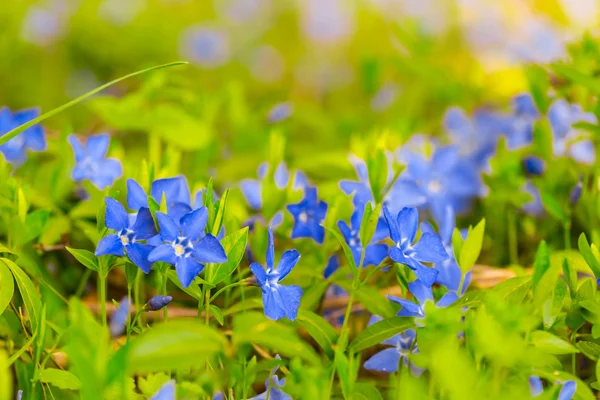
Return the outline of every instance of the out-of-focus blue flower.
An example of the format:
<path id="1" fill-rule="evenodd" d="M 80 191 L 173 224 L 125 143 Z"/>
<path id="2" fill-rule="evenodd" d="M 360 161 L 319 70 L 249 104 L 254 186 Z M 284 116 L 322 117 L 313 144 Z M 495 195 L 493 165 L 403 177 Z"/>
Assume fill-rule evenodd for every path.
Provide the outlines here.
<path id="1" fill-rule="evenodd" d="M 146 308 L 150 311 L 157 311 L 163 308 L 169 304 L 172 300 L 172 296 L 170 296 L 156 295 L 149 299 L 145 308 Z"/>
<path id="2" fill-rule="evenodd" d="M 308 0 L 302 3 L 303 13 L 303 19 L 302 24 L 305 34 L 311 39 L 318 42 L 327 43 L 334 43 L 343 40 L 351 35 L 354 29 L 354 24 L 352 20 L 352 14 L 345 2 L 341 0 Z"/>
<path id="3" fill-rule="evenodd" d="M 371 109 L 377 112 L 383 112 L 389 109 L 393 105 L 397 98 L 398 94 L 398 89 L 395 85 L 391 84 L 387 84 L 382 86 L 373 97 L 370 102 Z"/>
<path id="4" fill-rule="evenodd" d="M 513 99 L 513 114 L 507 118 L 507 122 L 508 124 L 506 132 L 502 132 L 507 136 L 507 144 L 509 149 L 517 149 L 531 144 L 533 140 L 533 125 L 540 115 L 538 110 L 531 95 L 527 93 L 516 96 Z"/>
<path id="5" fill-rule="evenodd" d="M 107 228 L 114 230 L 117 234 L 110 234 L 103 238 L 98 244 L 95 254 L 97 256 L 107 255 L 124 256 L 126 252 L 129 259 L 143 271 L 147 274 L 151 270 L 152 263 L 148 261 L 148 256 L 153 248 L 151 245 L 139 242 L 150 239 L 157 234 L 154 222 L 151 214 L 148 208 L 141 208 L 138 213 L 134 221 L 132 222 L 125 209 L 119 202 L 109 196 L 105 201 L 106 205 L 105 223 Z"/>
<path id="6" fill-rule="evenodd" d="M 403 361 L 404 366 L 409 366 L 409 359 L 410 355 L 419 353 L 418 347 L 416 343 L 416 331 L 413 329 L 409 329 L 384 341 L 381 344 L 392 346 L 377 353 L 367 360 L 364 364 L 364 369 L 382 372 L 393 373 L 397 371 L 400 361 Z M 425 371 L 410 362 L 411 373 L 417 378 Z M 369 322 L 369 326 L 381 320 L 381 317 L 374 315 Z"/>
<path id="7" fill-rule="evenodd" d="M 121 335 L 125 330 L 129 312 L 130 303 L 127 297 L 123 297 L 120 302 L 110 321 L 109 327 L 111 335 L 111 337 L 115 338 Z"/>
<path id="8" fill-rule="evenodd" d="M 557 380 L 556 385 L 562 385 L 558 394 L 557 400 L 570 400 L 574 397 L 577 387 L 577 383 L 572 380 L 562 382 L 558 381 Z M 534 398 L 542 395 L 544 390 L 543 385 L 541 379 L 537 376 L 529 376 L 529 383 L 531 395 Z"/>
<path id="9" fill-rule="evenodd" d="M 402 307 L 397 315 L 401 317 L 424 317 L 424 307 L 426 302 L 429 301 L 433 302 L 434 299 L 431 287 L 426 285 L 418 279 L 409 283 L 408 288 L 409 292 L 417 299 L 418 304 L 411 301 L 394 296 L 388 295 L 388 299 L 401 305 Z M 447 292 L 435 303 L 436 307 L 442 308 L 450 305 L 455 302 L 458 298 L 457 294 L 453 292 Z"/>
<path id="10" fill-rule="evenodd" d="M 181 175 L 176 177 L 159 179 L 152 182 L 151 189 L 151 197 L 160 205 L 164 195 L 167 208 L 167 214 L 177 220 L 186 214 L 202 206 L 201 195 L 196 194 L 196 198 L 200 197 L 199 205 L 197 200 L 191 204 L 189 187 L 186 178 Z M 133 210 L 137 210 L 143 207 L 148 207 L 148 196 L 140 184 L 133 179 L 127 179 L 127 203 L 129 208 Z"/>
<path id="11" fill-rule="evenodd" d="M 174 380 L 168 380 L 149 400 L 176 400 L 176 384 Z"/>
<path id="12" fill-rule="evenodd" d="M 529 179 L 522 189 L 524 191 L 532 196 L 533 200 L 523 205 L 523 210 L 530 215 L 539 216 L 544 215 L 545 211 L 541 198 L 541 195 L 539 190 Z"/>
<path id="13" fill-rule="evenodd" d="M 265 382 L 266 391 L 248 400 L 288 400 L 292 400 L 292 397 L 282 391 L 282 389 L 285 384 L 285 378 L 281 379 L 276 375 L 277 371 L 279 367 L 275 367 L 272 372 L 271 375 Z M 275 355 L 277 359 L 280 359 L 279 355 Z"/>
<path id="14" fill-rule="evenodd" d="M 569 204 L 573 207 L 578 203 L 581 196 L 583 187 L 582 185 L 582 181 L 579 181 L 573 188 L 570 193 L 569 196 Z"/>
<path id="15" fill-rule="evenodd" d="M 260 165 L 258 169 L 258 175 L 259 179 L 245 179 L 240 182 L 240 188 L 249 206 L 253 209 L 258 211 L 262 209 L 263 202 L 262 199 L 262 181 L 265 179 L 270 165 L 266 162 Z M 274 175 L 275 183 L 278 189 L 283 189 L 287 187 L 290 179 L 290 172 L 286 166 L 285 162 L 281 162 L 276 168 Z M 293 186 L 294 190 L 298 190 L 307 186 L 308 180 L 302 171 L 296 171 L 294 178 Z"/>
<path id="16" fill-rule="evenodd" d="M 578 162 L 586 164 L 593 164 L 596 158 L 595 151 L 593 144 L 590 140 L 579 138 L 577 130 L 573 129 L 572 125 L 579 122 L 597 123 L 597 119 L 594 114 L 583 111 L 579 105 L 570 104 L 562 98 L 553 102 L 548 110 L 548 117 L 553 133 L 553 151 L 556 156 L 563 156 L 568 153 L 572 158 Z"/>
<path id="17" fill-rule="evenodd" d="M 326 267 L 323 272 L 323 278 L 328 279 L 332 274 L 338 270 L 340 262 L 339 257 L 337 254 L 333 254 L 335 255 L 330 256 Z"/>
<path id="18" fill-rule="evenodd" d="M 16 398 L 16 400 L 22 400 L 23 394 L 23 390 L 18 390 Z"/>
<path id="19" fill-rule="evenodd" d="M 356 208 L 351 217 L 351 223 L 350 227 L 345 221 L 338 221 L 338 226 L 343 235 L 346 242 L 352 251 L 356 267 L 359 267 L 363 248 L 360 238 L 361 223 L 363 218 L 364 210 L 361 208 Z M 377 266 L 388 256 L 388 246 L 385 244 L 376 244 L 376 242 L 380 241 L 386 236 L 374 236 L 371 242 L 365 247 L 365 255 L 363 263 L 365 267 L 370 265 Z"/>
<path id="20" fill-rule="evenodd" d="M 351 154 L 349 159 L 355 169 L 359 181 L 345 180 L 341 180 L 339 184 L 342 191 L 347 195 L 353 195 L 353 204 L 359 208 L 364 208 L 367 202 L 374 202 L 374 197 L 368 175 L 368 168 L 366 162 L 358 157 Z M 386 186 L 389 186 L 392 182 L 394 176 L 393 163 L 393 158 L 386 154 L 388 168 L 387 173 Z M 383 203 L 391 207 L 394 205 L 391 202 L 390 196 L 386 196 L 383 200 Z"/>
<path id="21" fill-rule="evenodd" d="M 160 227 L 160 236 L 164 244 L 157 247 L 149 254 L 148 261 L 153 262 L 161 261 L 175 266 L 178 277 L 182 285 L 187 288 L 204 267 L 203 263 L 222 263 L 228 260 L 222 245 L 217 238 L 210 234 L 205 234 L 205 228 L 208 221 L 208 211 L 206 207 L 201 207 L 185 215 L 178 221 L 160 211 L 155 214 Z"/>
<path id="22" fill-rule="evenodd" d="M 478 170 L 474 164 L 461 157 L 456 146 L 445 146 L 436 148 L 430 160 L 415 152 L 409 152 L 403 156 L 407 159 L 407 168 L 391 188 L 391 197 L 396 207 L 419 207 L 426 206 L 430 208 L 435 218 L 439 219 L 447 206 L 451 206 L 456 212 L 464 211 L 469 205 L 474 197 L 479 195 L 482 190 L 481 178 Z"/>
<path id="23" fill-rule="evenodd" d="M 305 187 L 305 198 L 298 203 L 285 206 L 294 219 L 294 223 L 291 235 L 291 239 L 302 238 L 313 238 L 319 245 L 323 243 L 325 231 L 324 227 L 320 225 L 325 218 L 327 212 L 328 206 L 326 202 L 318 199 L 316 187 Z"/>
<path id="24" fill-rule="evenodd" d="M 181 52 L 188 60 L 197 65 L 204 68 L 215 68 L 225 64 L 230 59 L 231 55 L 229 40 L 225 32 L 219 29 L 203 26 L 192 26 L 183 32 L 181 42 Z"/>
<path id="25" fill-rule="evenodd" d="M 85 145 L 81 143 L 75 135 L 69 135 L 68 139 L 73 149 L 75 157 L 76 164 L 72 171 L 72 178 L 76 183 L 88 179 L 99 189 L 103 189 L 113 184 L 115 180 L 121 177 L 123 172 L 120 160 L 106 157 L 110 142 L 110 136 L 107 134 L 98 134 L 87 138 Z"/>
<path id="26" fill-rule="evenodd" d="M 527 175 L 532 176 L 540 176 L 544 173 L 545 167 L 545 162 L 541 158 L 534 156 L 528 156 L 523 159 L 523 166 Z"/>
<path id="27" fill-rule="evenodd" d="M 282 254 L 281 258 L 276 268 L 274 265 L 274 242 L 272 229 L 269 226 L 268 233 L 268 246 L 266 256 L 266 272 L 261 264 L 255 262 L 250 265 L 251 270 L 255 276 L 258 284 L 261 288 L 265 316 L 270 319 L 277 320 L 286 317 L 291 320 L 295 320 L 297 315 L 301 297 L 303 292 L 298 285 L 286 286 L 281 285 L 280 282 L 288 275 L 298 262 L 300 255 L 297 250 L 288 250 Z"/>
<path id="28" fill-rule="evenodd" d="M 285 103 L 280 103 L 276 105 L 269 110 L 267 118 L 270 123 L 280 122 L 288 118 L 292 115 L 293 111 L 293 107 L 291 102 L 283 102 Z"/>
<path id="29" fill-rule="evenodd" d="M 405 265 L 414 271 L 417 277 L 421 282 L 429 287 L 435 282 L 438 274 L 437 270 L 425 266 L 420 262 L 440 262 L 446 260 L 448 256 L 441 241 L 439 235 L 429 232 L 423 233 L 418 242 L 413 244 L 416 236 L 418 225 L 418 211 L 414 208 L 405 208 L 401 210 L 395 219 L 384 205 L 383 210 L 388 224 L 391 238 L 395 245 L 390 248 L 389 254 L 392 260 Z"/>
<path id="30" fill-rule="evenodd" d="M 23 164 L 27 158 L 26 150 L 30 149 L 34 151 L 44 151 L 46 148 L 46 142 L 43 128 L 40 124 L 36 124 L 0 146 L 0 150 L 7 161 L 15 166 Z M 7 106 L 0 108 L 0 137 L 21 125 L 32 120 L 40 115 L 39 109 L 34 108 L 18 111 L 13 114 Z"/>
<path id="31" fill-rule="evenodd" d="M 434 269 L 439 272 L 437 276 L 436 283 L 443 285 L 450 291 L 458 293 L 459 288 L 462 277 L 462 272 L 456 260 L 452 243 L 452 237 L 455 227 L 455 215 L 452 207 L 447 207 L 442 220 L 437 223 L 440 228 L 440 237 L 445 250 L 449 257 L 445 260 L 434 263 Z M 470 282 L 472 272 L 468 271 L 465 275 L 461 293 L 458 295 L 462 296 L 466 290 Z M 422 233 L 435 233 L 432 226 L 425 221 L 421 226 Z"/>

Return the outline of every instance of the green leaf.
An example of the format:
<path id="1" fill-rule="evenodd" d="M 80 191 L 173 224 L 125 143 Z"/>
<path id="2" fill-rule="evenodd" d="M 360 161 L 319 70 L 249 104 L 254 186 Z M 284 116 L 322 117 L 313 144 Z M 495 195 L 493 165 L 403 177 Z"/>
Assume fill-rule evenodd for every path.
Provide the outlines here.
<path id="1" fill-rule="evenodd" d="M 125 263 L 125 274 L 127 283 L 129 287 L 133 286 L 137 277 L 137 275 L 139 272 L 139 268 L 134 264 L 128 261 L 126 262 Z"/>
<path id="2" fill-rule="evenodd" d="M 27 129 L 65 110 L 83 101 L 97 93 L 117 83 L 140 74 L 159 69 L 180 65 L 187 64 L 187 62 L 179 61 L 148 68 L 129 74 L 100 86 L 65 104 L 43 114 L 11 130 L 2 136 L 0 138 L 0 146 L 6 143 L 13 138 Z"/>
<path id="3" fill-rule="evenodd" d="M 81 264 L 90 269 L 96 272 L 100 271 L 99 270 L 99 265 L 98 258 L 91 252 L 87 250 L 81 249 L 74 249 L 66 246 L 66 250 L 76 258 Z"/>
<path id="4" fill-rule="evenodd" d="M 365 206 L 363 217 L 361 222 L 360 235 L 360 241 L 364 248 L 370 243 L 375 233 L 377 225 L 379 221 L 379 216 L 381 213 L 381 203 L 374 209 L 372 207 L 371 202 L 367 202 Z"/>
<path id="5" fill-rule="evenodd" d="M 387 159 L 383 149 L 377 149 L 373 157 L 369 157 L 367 161 L 368 174 L 369 182 L 375 202 L 378 204 L 382 203 L 382 195 L 387 181 L 388 169 Z"/>
<path id="6" fill-rule="evenodd" d="M 593 253 L 591 248 L 587 240 L 585 233 L 581 233 L 578 240 L 578 247 L 581 254 L 597 279 L 600 278 L 600 264 L 596 257 Z"/>
<path id="7" fill-rule="evenodd" d="M 509 302 L 516 304 L 521 303 L 527 294 L 531 287 L 531 276 L 527 275 L 528 276 L 522 276 L 511 278 L 496 285 L 489 293 L 499 296 Z"/>
<path id="8" fill-rule="evenodd" d="M 207 278 L 211 284 L 216 285 L 232 274 L 239 265 L 245 253 L 248 235 L 248 227 L 245 227 L 227 236 L 221 241 L 227 256 L 227 261 L 224 263 L 215 265 L 213 268 L 213 278 Z"/>
<path id="9" fill-rule="evenodd" d="M 223 314 L 220 308 L 215 305 L 211 304 L 212 305 L 209 305 L 210 312 L 215 318 L 222 327 L 224 323 L 224 319 Z"/>
<path id="10" fill-rule="evenodd" d="M 336 371 L 340 381 L 340 384 L 344 398 L 348 398 L 352 389 L 353 382 L 352 375 L 352 371 L 349 359 L 345 355 L 343 350 L 338 347 L 335 351 L 334 363 Z"/>
<path id="11" fill-rule="evenodd" d="M 25 223 L 23 225 L 23 230 L 19 232 L 15 241 L 18 244 L 24 244 L 33 240 L 42 234 L 43 232 L 49 217 L 49 211 L 45 210 L 36 210 L 31 213 L 27 215 Z M 3 135 L 0 140 L 4 137 Z"/>
<path id="12" fill-rule="evenodd" d="M 564 301 L 567 291 L 567 285 L 563 279 L 557 281 L 551 298 L 547 300 L 544 304 L 543 314 L 543 318 L 544 328 L 550 329 L 556 321 L 562 309 Z"/>
<path id="13" fill-rule="evenodd" d="M 577 348 L 578 348 L 589 358 L 595 361 L 597 361 L 600 357 L 600 345 L 594 342 L 588 341 L 580 341 L 576 343 Z"/>
<path id="14" fill-rule="evenodd" d="M 550 66 L 554 72 L 562 77 L 572 81 L 573 83 L 578 84 L 588 89 L 595 94 L 600 94 L 600 80 L 593 76 L 587 75 L 581 72 L 574 67 L 570 65 L 564 64 L 555 64 Z"/>
<path id="15" fill-rule="evenodd" d="M 569 289 L 570 296 L 573 300 L 575 298 L 577 289 L 577 271 L 571 267 L 567 258 L 568 257 L 564 257 L 562 266 L 563 274 L 565 278 L 567 285 Z"/>
<path id="16" fill-rule="evenodd" d="M 37 329 L 40 318 L 41 304 L 42 304 L 40 295 L 36 290 L 29 276 L 17 265 L 11 260 L 4 258 L 0 258 L 0 262 L 3 262 L 11 271 L 14 277 L 24 302 L 26 310 L 30 318 L 33 331 Z"/>
<path id="17" fill-rule="evenodd" d="M 569 221 L 569 217 L 558 200 L 548 191 L 540 191 L 540 196 L 545 209 L 557 220 L 563 223 L 567 223 Z"/>
<path id="18" fill-rule="evenodd" d="M 198 302 L 202 301 L 203 297 L 202 296 L 202 292 L 198 284 L 194 282 L 191 283 L 189 287 L 185 288 L 182 286 L 177 275 L 175 270 L 168 270 L 166 273 L 168 279 L 172 281 L 178 288 L 186 293 L 192 297 Z"/>
<path id="19" fill-rule="evenodd" d="M 329 322 L 322 317 L 310 311 L 300 309 L 296 320 L 309 334 L 319 345 L 329 357 L 333 357 L 333 350 L 338 338 L 337 331 L 333 328 Z"/>
<path id="20" fill-rule="evenodd" d="M 27 212 L 29 208 L 29 204 L 28 204 L 23 191 L 20 187 L 17 192 L 17 205 L 18 215 L 21 221 L 26 222 Z"/>
<path id="21" fill-rule="evenodd" d="M 300 308 L 313 311 L 319 306 L 320 302 L 329 286 L 329 281 L 320 280 L 315 283 L 311 284 L 304 292 L 303 296 L 302 296 Z"/>
<path id="22" fill-rule="evenodd" d="M 185 369 L 198 366 L 200 360 L 212 357 L 224 351 L 227 345 L 227 341 L 219 332 L 197 320 L 170 320 L 161 324 L 154 325 L 152 329 L 145 332 L 130 342 L 128 367 L 132 373 L 143 373 Z"/>
<path id="23" fill-rule="evenodd" d="M 11 375 L 11 370 L 8 361 L 7 356 L 4 350 L 0 350 L 0 400 L 13 400 L 13 392 L 12 388 L 13 384 L 13 378 Z"/>
<path id="24" fill-rule="evenodd" d="M 234 317 L 233 330 L 233 340 L 237 345 L 250 343 L 270 349 L 287 357 L 299 357 L 315 365 L 320 365 L 320 359 L 312 347 L 301 339 L 292 328 L 281 323 L 269 320 L 262 313 L 245 311 L 245 313 L 239 314 Z"/>
<path id="25" fill-rule="evenodd" d="M 469 233 L 460 251 L 460 267 L 464 274 L 471 269 L 477 260 L 481 251 L 485 229 L 485 219 L 482 219 Z"/>
<path id="26" fill-rule="evenodd" d="M 223 219 L 229 193 L 229 188 L 223 194 L 223 195 L 219 201 L 219 207 L 212 227 L 211 234 L 217 237 L 221 229 L 223 223 Z"/>
<path id="27" fill-rule="evenodd" d="M 356 268 L 357 268 L 352 251 L 348 245 L 345 240 L 336 229 L 325 226 L 325 229 L 330 233 L 337 239 L 341 246 L 343 250 L 346 259 L 350 268 L 351 275 L 356 275 Z"/>
<path id="28" fill-rule="evenodd" d="M 79 390 L 81 384 L 79 380 L 75 375 L 70 372 L 54 368 L 47 368 L 39 371 L 39 379 L 41 382 L 50 384 L 60 389 L 73 390 Z"/>
<path id="29" fill-rule="evenodd" d="M 532 279 L 532 287 L 535 295 L 540 282 L 545 273 L 547 272 L 550 267 L 550 254 L 546 242 L 542 240 L 539 245 L 536 254 Z"/>
<path id="30" fill-rule="evenodd" d="M 385 340 L 410 328 L 414 325 L 412 319 L 400 317 L 392 317 L 379 321 L 368 327 L 358 334 L 350 344 L 349 348 L 352 352 L 357 353 L 365 349 L 378 344 Z"/>
<path id="31" fill-rule="evenodd" d="M 378 289 L 374 287 L 365 285 L 361 285 L 355 292 L 355 295 L 359 303 L 372 313 L 380 316 L 384 318 L 388 317 L 392 317 L 395 313 L 394 307 L 390 301 L 380 293 Z M 353 282 L 345 281 L 338 281 L 337 284 L 349 292 L 352 290 Z"/>
<path id="32" fill-rule="evenodd" d="M 576 347 L 559 337 L 545 331 L 537 331 L 531 332 L 530 341 L 533 346 L 549 354 L 558 355 L 578 353 L 580 352 Z"/>
<path id="33" fill-rule="evenodd" d="M 376 387 L 371 384 L 364 382 L 358 382 L 360 383 L 355 383 L 353 387 L 352 392 L 349 397 L 350 400 L 383 400 L 382 394 L 378 391 Z"/>
<path id="34" fill-rule="evenodd" d="M 4 312 L 7 307 L 12 299 L 14 294 L 14 280 L 12 275 L 9 269 L 5 263 L 0 262 L 0 316 Z"/>
<path id="35" fill-rule="evenodd" d="M 460 255 L 464 244 L 464 241 L 460 232 L 461 231 L 456 228 L 455 228 L 452 235 L 452 242 L 453 248 L 455 255 L 456 258 L 459 258 Z"/>

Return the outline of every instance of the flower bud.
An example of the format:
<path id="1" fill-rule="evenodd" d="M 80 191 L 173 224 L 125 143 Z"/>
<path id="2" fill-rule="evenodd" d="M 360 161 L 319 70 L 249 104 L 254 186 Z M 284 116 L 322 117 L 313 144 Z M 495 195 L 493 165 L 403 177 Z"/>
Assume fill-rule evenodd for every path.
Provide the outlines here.
<path id="1" fill-rule="evenodd" d="M 545 167 L 545 162 L 538 157 L 534 156 L 529 156 L 522 159 L 523 166 L 527 175 L 532 176 L 540 176 L 544 173 Z"/>
<path id="2" fill-rule="evenodd" d="M 569 202 L 572 207 L 574 207 L 578 202 L 582 193 L 582 183 L 580 180 L 573 188 L 570 193 L 569 198 Z"/>
<path id="3" fill-rule="evenodd" d="M 157 311 L 163 308 L 169 304 L 172 300 L 172 296 L 166 296 L 156 295 L 158 296 L 153 296 L 147 303 L 144 307 L 144 310 L 149 311 Z"/>

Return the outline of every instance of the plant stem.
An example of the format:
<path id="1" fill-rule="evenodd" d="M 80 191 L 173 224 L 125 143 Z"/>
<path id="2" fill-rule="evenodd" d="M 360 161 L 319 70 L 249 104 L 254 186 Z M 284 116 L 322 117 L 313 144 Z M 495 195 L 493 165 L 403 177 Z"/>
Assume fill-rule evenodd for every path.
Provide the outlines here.
<path id="1" fill-rule="evenodd" d="M 519 265 L 518 246 L 518 235 L 516 223 L 516 219 L 515 210 L 509 209 L 507 221 L 508 225 L 508 230 L 509 252 L 509 259 L 511 264 L 515 265 Z"/>
<path id="2" fill-rule="evenodd" d="M 205 324 L 208 325 L 209 325 L 209 315 L 210 297 L 210 288 L 206 287 L 205 290 Z"/>
<path id="3" fill-rule="evenodd" d="M 162 295 L 165 296 L 167 295 L 167 271 L 166 268 L 163 275 L 162 290 Z M 168 307 L 163 307 L 163 318 L 165 322 L 168 318 Z"/>
<path id="4" fill-rule="evenodd" d="M 141 299 L 141 284 L 142 274 L 138 270 L 136 277 L 133 290 L 134 295 L 134 299 L 135 309 L 138 310 L 140 309 Z M 133 326 L 137 320 L 137 315 L 136 317 L 132 323 Z M 141 323 L 140 326 L 141 328 Z"/>
<path id="5" fill-rule="evenodd" d="M 107 323 L 106 300 L 106 276 L 101 272 L 99 275 L 99 296 L 100 314 L 103 327 L 107 327 Z"/>
<path id="6" fill-rule="evenodd" d="M 130 332 L 132 324 L 131 319 L 131 315 L 128 309 L 127 320 L 126 339 L 126 343 L 128 343 L 130 338 Z M 128 286 L 128 292 L 127 296 L 128 300 L 128 304 L 131 304 L 131 299 L 132 285 L 128 283 L 127 288 Z"/>
<path id="7" fill-rule="evenodd" d="M 563 229 L 564 239 L 564 243 L 565 249 L 571 249 L 571 221 L 569 220 L 568 222 L 564 223 Z"/>
<path id="8" fill-rule="evenodd" d="M 92 272 L 92 270 L 88 268 L 86 268 L 83 274 L 80 282 L 77 288 L 75 293 L 75 297 L 81 297 Z"/>

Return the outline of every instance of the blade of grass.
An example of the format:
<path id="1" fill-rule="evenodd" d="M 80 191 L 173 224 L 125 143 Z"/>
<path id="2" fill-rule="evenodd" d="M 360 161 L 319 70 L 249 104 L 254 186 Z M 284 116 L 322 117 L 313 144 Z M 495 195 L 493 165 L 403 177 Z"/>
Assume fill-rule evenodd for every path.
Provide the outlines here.
<path id="1" fill-rule="evenodd" d="M 141 74 L 155 70 L 181 65 L 188 64 L 186 61 L 179 61 L 148 68 L 135 72 L 129 74 L 109 82 L 94 89 L 71 101 L 41 115 L 13 129 L 2 136 L 0 136 L 0 146 L 4 144 L 27 129 L 73 106 L 83 101 L 93 95 L 119 82 Z"/>

